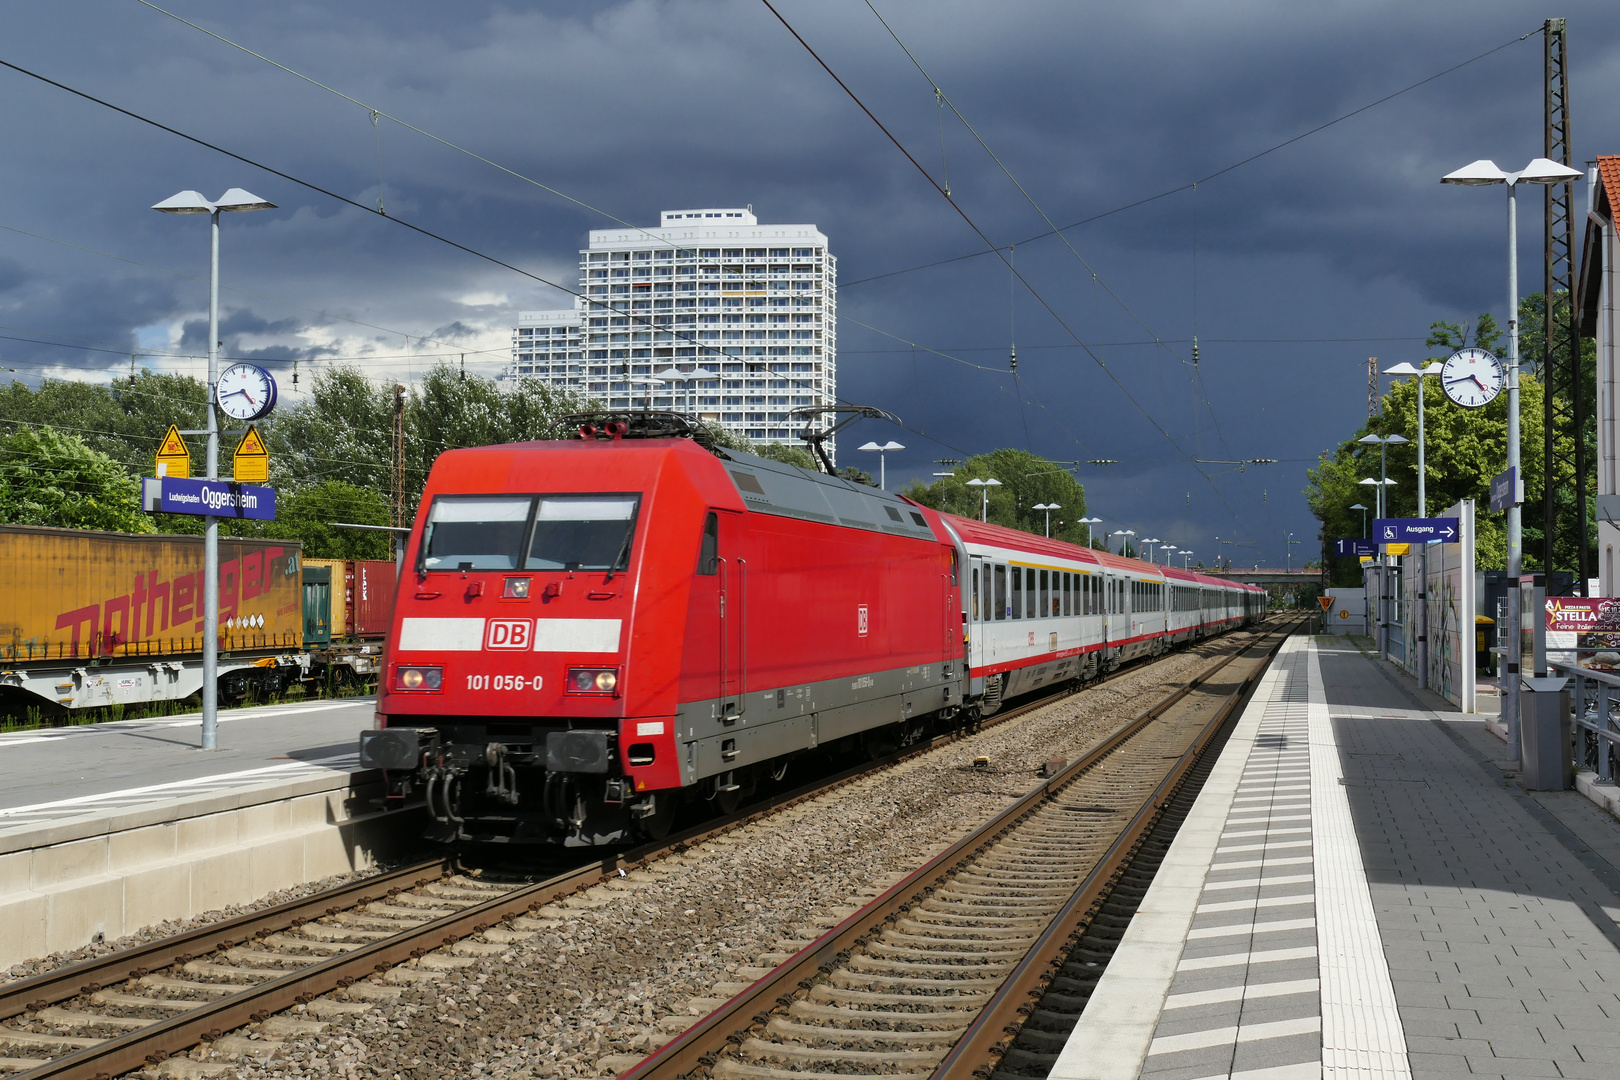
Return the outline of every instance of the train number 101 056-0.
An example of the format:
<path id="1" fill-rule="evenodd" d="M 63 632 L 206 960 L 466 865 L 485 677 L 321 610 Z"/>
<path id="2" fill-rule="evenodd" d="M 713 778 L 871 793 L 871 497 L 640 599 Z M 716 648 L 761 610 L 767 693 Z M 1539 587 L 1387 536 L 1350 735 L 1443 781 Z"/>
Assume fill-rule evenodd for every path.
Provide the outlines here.
<path id="1" fill-rule="evenodd" d="M 503 675 L 475 674 L 466 676 L 466 690 L 522 691 L 520 690 L 539 690 L 542 686 L 542 677 L 538 675 L 529 678 L 519 675 Z"/>

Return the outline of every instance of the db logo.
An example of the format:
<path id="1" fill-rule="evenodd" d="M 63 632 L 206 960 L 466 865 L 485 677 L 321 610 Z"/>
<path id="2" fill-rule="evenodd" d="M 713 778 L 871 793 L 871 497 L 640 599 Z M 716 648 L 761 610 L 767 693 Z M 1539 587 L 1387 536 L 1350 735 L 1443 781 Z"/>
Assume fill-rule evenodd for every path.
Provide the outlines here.
<path id="1" fill-rule="evenodd" d="M 869 630 L 869 614 L 867 605 L 859 605 L 857 614 L 858 632 L 858 636 L 863 637 L 867 637 Z"/>
<path id="2" fill-rule="evenodd" d="M 506 620 L 496 619 L 489 622 L 486 634 L 485 648 L 492 650 L 527 650 L 531 643 L 532 622 L 528 620 Z"/>

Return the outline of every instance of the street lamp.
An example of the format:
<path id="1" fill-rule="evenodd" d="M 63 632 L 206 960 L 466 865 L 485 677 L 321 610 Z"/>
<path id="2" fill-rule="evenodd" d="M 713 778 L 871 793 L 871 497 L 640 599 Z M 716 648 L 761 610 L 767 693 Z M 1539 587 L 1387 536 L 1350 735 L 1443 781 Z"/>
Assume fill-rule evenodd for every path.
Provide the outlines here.
<path id="1" fill-rule="evenodd" d="M 277 208 L 273 204 L 240 188 L 230 188 L 217 200 L 210 202 L 193 190 L 183 191 L 153 206 L 157 211 L 173 214 L 209 214 L 211 243 L 209 287 L 209 312 L 206 423 L 207 480 L 218 480 L 219 428 L 214 404 L 218 377 L 219 290 L 219 216 L 221 212 L 246 212 Z M 208 514 L 205 519 L 203 657 L 201 750 L 217 750 L 217 662 L 219 609 L 219 518 Z"/>
<path id="2" fill-rule="evenodd" d="M 1194 553 L 1192 549 L 1182 549 L 1180 553 L 1182 554 L 1184 562 L 1184 571 L 1190 570 L 1190 556 Z"/>
<path id="3" fill-rule="evenodd" d="M 1407 444 L 1409 440 L 1397 434 L 1392 434 L 1388 436 L 1381 436 L 1370 434 L 1357 441 L 1363 444 L 1376 444 L 1380 446 L 1380 485 L 1379 518 L 1387 517 L 1387 502 L 1384 498 L 1382 488 L 1390 483 L 1387 478 L 1387 446 L 1391 444 Z"/>
<path id="4" fill-rule="evenodd" d="M 1086 525 L 1087 531 L 1087 547 L 1090 548 L 1092 544 L 1092 535 L 1091 528 L 1093 524 L 1101 523 L 1102 519 L 1099 517 L 1083 517 L 1077 521 Z"/>
<path id="5" fill-rule="evenodd" d="M 1362 519 L 1362 528 L 1363 538 L 1367 538 L 1366 519 L 1366 514 L 1368 509 L 1364 504 L 1356 503 L 1347 508 L 1361 511 Z"/>
<path id="6" fill-rule="evenodd" d="M 1387 479 L 1381 480 L 1368 477 L 1357 482 L 1362 485 L 1370 485 L 1379 489 L 1375 493 L 1375 518 L 1384 518 L 1384 507 L 1383 486 L 1394 486 L 1396 481 Z"/>
<path id="7" fill-rule="evenodd" d="M 870 441 L 859 447 L 858 450 L 878 452 L 880 456 L 880 490 L 886 490 L 886 452 L 900 450 L 906 448 L 901 444 L 892 440 L 880 445 L 874 441 Z"/>
<path id="8" fill-rule="evenodd" d="M 1049 539 L 1050 535 L 1050 513 L 1052 510 L 1061 509 L 1061 505 L 1054 503 L 1049 504 L 1041 503 L 1033 505 L 1033 509 L 1038 510 L 1045 511 L 1045 534 Z"/>
<path id="9" fill-rule="evenodd" d="M 1119 530 L 1116 534 L 1122 537 L 1133 537 L 1137 534 L 1132 530 Z M 1128 544 L 1127 540 L 1122 539 L 1121 552 L 1121 557 L 1125 557 L 1125 553 Z"/>
<path id="10" fill-rule="evenodd" d="M 1153 546 L 1163 542 L 1157 538 L 1144 538 L 1142 541 L 1143 544 L 1148 545 L 1148 562 L 1152 564 L 1154 560 L 1153 551 Z"/>
<path id="11" fill-rule="evenodd" d="M 1285 548 L 1287 559 L 1286 570 L 1291 573 L 1291 546 L 1302 544 L 1302 541 L 1293 540 L 1293 533 L 1289 532 L 1285 541 Z"/>
<path id="12" fill-rule="evenodd" d="M 652 393 L 655 386 L 662 387 L 663 380 L 656 377 L 640 375 L 629 377 L 629 383 L 646 387 L 645 399 L 646 403 L 646 408 L 649 412 L 652 407 Z"/>
<path id="13" fill-rule="evenodd" d="M 1425 391 L 1421 380 L 1422 376 L 1437 376 L 1443 371 L 1443 365 L 1437 362 L 1420 369 L 1409 363 L 1404 362 L 1383 370 L 1385 375 L 1409 376 L 1418 378 L 1417 395 L 1417 419 L 1418 427 L 1417 450 L 1417 492 L 1418 518 L 1426 517 L 1424 414 Z"/>
<path id="14" fill-rule="evenodd" d="M 994 486 L 1002 486 L 1000 481 L 992 478 L 988 479 L 980 479 L 976 478 L 966 481 L 966 485 L 981 488 L 981 522 L 987 521 L 988 489 Z"/>
<path id="15" fill-rule="evenodd" d="M 1507 467 L 1520 475 L 1519 357 L 1518 352 L 1518 293 L 1516 187 L 1518 183 L 1553 184 L 1569 182 L 1581 176 L 1580 171 L 1544 158 L 1536 158 L 1516 174 L 1504 172 L 1491 160 L 1480 159 L 1441 178 L 1442 183 L 1470 186 L 1505 185 L 1507 194 L 1508 262 L 1508 354 L 1506 366 L 1508 401 L 1507 436 Z M 1522 570 L 1522 525 L 1519 505 L 1515 501 L 1507 509 L 1507 576 L 1510 589 L 1515 590 Z M 1517 687 L 1507 683 L 1508 664 L 1503 664 L 1504 719 L 1508 720 L 1510 749 L 1517 751 Z"/>

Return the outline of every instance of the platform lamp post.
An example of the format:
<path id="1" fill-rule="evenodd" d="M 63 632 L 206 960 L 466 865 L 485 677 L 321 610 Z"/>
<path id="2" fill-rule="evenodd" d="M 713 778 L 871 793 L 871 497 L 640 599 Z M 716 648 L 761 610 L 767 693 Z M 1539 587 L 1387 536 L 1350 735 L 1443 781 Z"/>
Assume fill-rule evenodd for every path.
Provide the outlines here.
<path id="1" fill-rule="evenodd" d="M 984 479 L 974 478 L 965 482 L 967 486 L 971 486 L 979 488 L 981 492 L 981 522 L 987 522 L 988 492 L 990 487 L 1002 486 L 1000 481 L 993 478 Z"/>
<path id="2" fill-rule="evenodd" d="M 194 190 L 185 190 L 151 207 L 168 214 L 210 214 L 210 255 L 206 427 L 207 480 L 218 480 L 219 430 L 215 401 L 218 372 L 219 275 L 219 213 L 276 209 L 276 205 L 239 188 L 232 188 L 212 203 Z M 205 515 L 204 581 L 203 676 L 201 691 L 202 718 L 200 749 L 217 750 L 217 691 L 219 600 L 219 518 Z"/>
<path id="3" fill-rule="evenodd" d="M 1164 565 L 1171 566 L 1174 553 L 1179 550 L 1174 544 L 1165 544 L 1160 547 L 1160 553 L 1165 554 L 1166 560 Z"/>
<path id="4" fill-rule="evenodd" d="M 1387 478 L 1387 446 L 1393 444 L 1407 444 L 1409 440 L 1398 434 L 1383 436 L 1370 434 L 1361 438 L 1358 442 L 1369 445 L 1376 444 L 1380 446 L 1380 484 L 1379 517 L 1387 517 L 1387 501 L 1383 496 L 1382 487 L 1391 483 Z"/>
<path id="5" fill-rule="evenodd" d="M 1118 535 L 1122 537 L 1121 548 L 1121 557 L 1125 557 L 1125 553 L 1129 542 L 1125 537 L 1133 537 L 1136 535 L 1135 530 L 1118 530 L 1114 535 Z"/>
<path id="6" fill-rule="evenodd" d="M 1362 517 L 1362 527 L 1363 539 L 1367 538 L 1366 514 L 1368 509 L 1364 504 L 1357 503 L 1347 507 L 1352 510 L 1360 510 Z"/>
<path id="7" fill-rule="evenodd" d="M 1420 369 L 1409 363 L 1404 362 L 1383 370 L 1385 375 L 1408 376 L 1418 379 L 1417 394 L 1417 494 L 1418 518 L 1426 517 L 1425 448 L 1424 388 L 1421 381 L 1423 376 L 1437 376 L 1443 371 L 1443 365 L 1437 362 Z"/>
<path id="8" fill-rule="evenodd" d="M 1092 545 L 1092 525 L 1101 523 L 1102 519 L 1099 517 L 1082 517 L 1078 522 L 1086 525 L 1087 533 L 1086 533 L 1088 550 Z"/>
<path id="9" fill-rule="evenodd" d="M 1192 549 L 1181 549 L 1180 553 L 1184 561 L 1184 571 L 1190 571 L 1190 557 L 1194 553 Z"/>
<path id="10" fill-rule="evenodd" d="M 904 446 L 895 441 L 891 440 L 883 444 L 879 444 L 874 441 L 870 441 L 857 448 L 861 451 L 878 452 L 880 457 L 880 490 L 886 490 L 886 453 L 891 451 L 902 450 Z"/>
<path id="11" fill-rule="evenodd" d="M 1157 538 L 1143 538 L 1141 543 L 1148 546 L 1148 556 L 1147 560 L 1150 564 L 1154 562 L 1153 547 L 1163 542 Z"/>
<path id="12" fill-rule="evenodd" d="M 1031 509 L 1045 511 L 1045 536 L 1050 539 L 1050 529 L 1051 523 L 1050 514 L 1052 510 L 1061 509 L 1061 505 L 1054 503 L 1049 504 L 1043 503 L 1037 503 Z"/>
<path id="13" fill-rule="evenodd" d="M 1286 568 L 1287 572 L 1291 572 L 1291 547 L 1302 544 L 1304 542 L 1293 539 L 1294 534 L 1289 532 L 1285 541 L 1286 559 L 1287 557 Z"/>
<path id="14" fill-rule="evenodd" d="M 1395 485 L 1395 481 L 1387 479 L 1380 480 L 1371 477 L 1362 479 L 1358 483 L 1365 486 L 1372 486 L 1377 489 L 1375 493 L 1375 518 L 1383 518 L 1385 514 L 1384 508 L 1385 502 L 1383 491 L 1383 487 Z"/>

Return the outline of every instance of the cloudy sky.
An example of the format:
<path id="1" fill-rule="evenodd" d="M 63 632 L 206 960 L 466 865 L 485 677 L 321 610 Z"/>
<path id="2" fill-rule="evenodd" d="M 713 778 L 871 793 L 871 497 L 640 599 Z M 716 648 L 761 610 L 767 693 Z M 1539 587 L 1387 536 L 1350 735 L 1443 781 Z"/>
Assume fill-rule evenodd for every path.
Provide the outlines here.
<path id="1" fill-rule="evenodd" d="M 1014 445 L 1057 460 L 1117 459 L 1079 472 L 1103 525 L 1268 565 L 1313 554 L 1316 526 L 1301 497 L 1309 462 L 1366 418 L 1366 362 L 1421 359 L 1427 325 L 1506 307 L 1502 191 L 1441 187 L 1438 176 L 1482 156 L 1513 169 L 1541 153 L 1542 19 L 1568 18 L 1576 157 L 1620 152 L 1620 5 L 1586 0 L 1545 11 L 1514 3 L 1001 2 L 874 0 L 876 8 L 1001 163 L 953 116 L 864 0 L 773 0 L 779 12 L 957 203 L 945 201 L 760 0 L 278 4 L 170 0 L 167 10 L 326 86 L 326 90 L 135 0 L 0 3 L 0 59 L 453 240 L 535 275 L 518 274 L 8 68 L 1 68 L 0 378 L 109 378 L 139 366 L 199 372 L 205 337 L 207 236 L 203 219 L 160 216 L 146 207 L 180 189 L 248 188 L 282 209 L 225 219 L 223 270 L 226 352 L 301 366 L 354 358 L 380 381 L 409 376 L 447 355 L 493 375 L 505 358 L 514 313 L 567 302 L 534 277 L 571 284 L 588 228 L 655 223 L 660 209 L 752 204 L 762 222 L 816 222 L 840 259 L 840 395 L 894 411 L 906 429 L 858 429 L 860 437 L 899 440 L 890 475 L 927 476 L 934 460 Z M 1540 288 L 1540 198 L 1521 206 L 1524 292 Z M 1462 63 L 1458 69 L 1243 165 L 1238 163 Z M 999 246 L 1016 242 L 1017 285 L 962 215 Z M 1279 458 L 1244 472 L 1194 459 Z"/>

